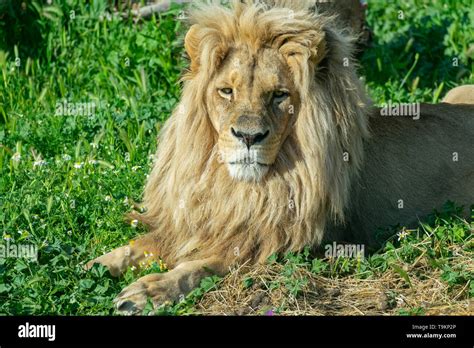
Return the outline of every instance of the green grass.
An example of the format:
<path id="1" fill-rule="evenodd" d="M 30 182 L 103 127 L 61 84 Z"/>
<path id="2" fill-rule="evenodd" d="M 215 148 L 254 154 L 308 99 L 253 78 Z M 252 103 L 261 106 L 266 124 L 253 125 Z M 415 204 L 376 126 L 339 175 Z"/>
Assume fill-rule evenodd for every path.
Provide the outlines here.
<path id="1" fill-rule="evenodd" d="M 112 299 L 126 285 L 143 274 L 128 273 L 121 279 L 111 278 L 103 267 L 95 266 L 89 273 L 82 270 L 83 263 L 127 242 L 143 230 L 126 224 L 124 218 L 134 201 L 139 201 L 150 165 L 150 157 L 156 150 L 156 137 L 162 123 L 169 115 L 179 96 L 179 73 L 185 65 L 182 48 L 183 23 L 177 19 L 180 9 L 176 7 L 154 20 L 135 24 L 130 20 L 106 19 L 107 1 L 92 1 L 87 6 L 84 1 L 68 0 L 49 6 L 26 0 L 28 11 L 16 17 L 6 12 L 0 18 L 0 162 L 0 234 L 4 242 L 33 244 L 39 247 L 38 262 L 15 258 L 0 259 L 0 314 L 56 314 L 101 315 L 113 313 Z M 403 2 L 404 20 L 398 20 L 398 5 L 386 6 L 383 1 L 371 1 L 368 19 L 375 35 L 375 44 L 363 55 L 361 73 L 365 77 L 370 93 L 378 104 L 389 100 L 436 102 L 452 86 L 474 82 L 473 46 L 474 42 L 474 13 L 472 0 L 437 2 L 414 0 Z M 472 274 L 465 274 L 442 252 L 454 244 L 472 252 L 471 228 L 459 219 L 445 225 L 439 220 L 431 228 L 445 228 L 444 235 L 433 241 L 433 267 L 443 267 L 442 281 L 454 285 L 470 283 L 470 296 L 473 296 Z M 304 253 L 287 257 L 303 257 L 314 269 L 332 277 L 359 271 L 362 277 L 376 269 L 383 272 L 394 253 L 415 257 L 417 236 L 399 245 L 388 245 L 364 264 L 353 264 L 351 260 L 340 260 L 337 266 L 326 260 L 308 260 Z M 211 278 L 179 305 L 161 309 L 162 314 L 190 314 L 196 298 L 216 286 L 217 279 Z M 91 116 L 56 116 L 57 103 L 64 100 L 72 103 L 93 102 L 97 107 Z M 299 284 L 292 282 L 289 274 L 288 285 L 296 295 Z M 453 58 L 458 58 L 458 66 L 452 66 Z M 160 268 L 155 265 L 149 272 Z"/>

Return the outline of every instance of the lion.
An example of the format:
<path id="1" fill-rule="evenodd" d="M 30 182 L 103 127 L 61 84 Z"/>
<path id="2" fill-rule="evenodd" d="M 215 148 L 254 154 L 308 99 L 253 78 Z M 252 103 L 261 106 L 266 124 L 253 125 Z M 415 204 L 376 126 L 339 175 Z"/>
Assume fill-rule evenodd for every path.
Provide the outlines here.
<path id="1" fill-rule="evenodd" d="M 443 98 L 442 102 L 446 103 L 457 104 L 474 104 L 474 85 L 462 85 L 449 90 L 445 97 Z"/>
<path id="2" fill-rule="evenodd" d="M 355 40 L 342 34 L 333 24 L 332 17 L 318 14 L 298 2 L 293 4 L 233 1 L 229 8 L 207 3 L 198 6 L 189 14 L 191 25 L 183 43 L 191 64 L 184 75 L 180 101 L 160 133 L 155 160 L 144 190 L 143 203 L 144 211 L 134 217 L 149 228 L 149 233 L 88 263 L 88 268 L 97 263 L 105 265 L 116 277 L 132 266 L 140 266 L 152 260 L 165 259 L 170 272 L 146 275 L 125 288 L 115 299 L 115 307 L 120 314 L 139 314 L 150 298 L 155 307 L 182 298 L 209 275 L 225 275 L 234 264 L 265 262 L 271 254 L 302 250 L 306 245 L 316 248 L 327 241 L 355 240 L 372 245 L 378 243 L 375 230 L 399 223 L 411 225 L 449 199 L 466 205 L 474 201 L 474 105 L 421 105 L 418 117 L 383 117 L 380 109 L 372 107 L 357 74 L 353 56 Z"/>

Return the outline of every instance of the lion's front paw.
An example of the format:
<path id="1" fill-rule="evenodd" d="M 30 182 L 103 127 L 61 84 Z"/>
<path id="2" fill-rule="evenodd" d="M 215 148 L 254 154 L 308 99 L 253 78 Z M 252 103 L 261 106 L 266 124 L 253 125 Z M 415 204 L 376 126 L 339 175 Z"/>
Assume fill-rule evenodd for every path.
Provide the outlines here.
<path id="1" fill-rule="evenodd" d="M 134 315 L 141 314 L 147 303 L 148 297 L 152 302 L 154 308 L 166 303 L 170 303 L 178 299 L 179 295 L 179 290 L 178 286 L 169 275 L 169 273 L 163 274 L 152 274 L 145 276 L 123 289 L 121 293 L 114 299 L 115 307 L 118 313 L 125 315 Z"/>
<path id="2" fill-rule="evenodd" d="M 100 264 L 108 268 L 112 276 L 117 277 L 122 273 L 124 269 L 123 262 L 119 262 L 122 260 L 116 260 L 112 257 L 109 256 L 111 255 L 104 255 L 100 257 L 99 257 L 88 262 L 84 267 L 85 270 L 90 270 L 93 266 L 95 264 Z"/>
<path id="3" fill-rule="evenodd" d="M 116 249 L 108 253 L 88 262 L 85 266 L 85 269 L 88 270 L 95 264 L 101 264 L 109 269 L 111 275 L 116 277 L 123 273 L 126 270 L 130 263 L 130 247 L 125 246 Z"/>

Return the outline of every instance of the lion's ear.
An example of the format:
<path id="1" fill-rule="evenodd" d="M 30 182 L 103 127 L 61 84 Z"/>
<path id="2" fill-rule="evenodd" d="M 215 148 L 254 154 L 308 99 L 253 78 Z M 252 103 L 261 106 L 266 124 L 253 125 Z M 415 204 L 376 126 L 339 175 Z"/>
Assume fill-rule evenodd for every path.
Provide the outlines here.
<path id="1" fill-rule="evenodd" d="M 185 37 L 184 43 L 186 52 L 190 59 L 190 69 L 192 72 L 196 72 L 199 66 L 199 46 L 201 38 L 200 38 L 198 25 L 196 23 L 190 27 Z"/>
<path id="2" fill-rule="evenodd" d="M 200 69 L 208 73 L 217 68 L 224 58 L 229 47 L 219 31 L 212 29 L 202 27 L 194 23 L 188 31 L 185 37 L 185 48 L 190 60 L 190 68 L 191 76 L 197 74 Z"/>
<path id="3" fill-rule="evenodd" d="M 312 46 L 310 58 L 312 62 L 316 65 L 320 63 L 326 55 L 327 54 L 327 50 L 326 37 L 325 32 L 319 32 L 314 41 L 312 42 Z"/>
<path id="4" fill-rule="evenodd" d="M 287 60 L 288 64 L 295 74 L 299 76 L 299 73 L 306 74 L 301 69 L 305 70 L 309 67 L 307 63 L 311 63 L 313 67 L 320 63 L 327 54 L 327 48 L 325 38 L 325 32 L 322 30 L 309 30 L 291 37 L 286 37 L 279 50 Z"/>

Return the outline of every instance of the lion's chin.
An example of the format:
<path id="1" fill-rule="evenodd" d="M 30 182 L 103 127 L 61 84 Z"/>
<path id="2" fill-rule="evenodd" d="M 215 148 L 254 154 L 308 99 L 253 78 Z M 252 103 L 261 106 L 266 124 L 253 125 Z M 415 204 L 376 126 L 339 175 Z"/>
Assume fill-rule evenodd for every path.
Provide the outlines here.
<path id="1" fill-rule="evenodd" d="M 255 162 L 253 163 L 227 163 L 227 167 L 229 171 L 230 176 L 234 179 L 242 181 L 252 181 L 257 182 L 262 180 L 269 170 L 269 166 L 261 164 Z"/>

